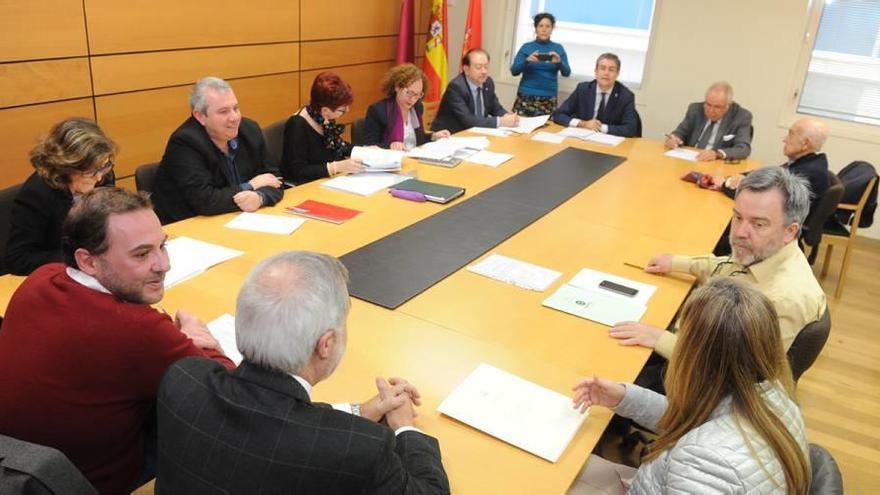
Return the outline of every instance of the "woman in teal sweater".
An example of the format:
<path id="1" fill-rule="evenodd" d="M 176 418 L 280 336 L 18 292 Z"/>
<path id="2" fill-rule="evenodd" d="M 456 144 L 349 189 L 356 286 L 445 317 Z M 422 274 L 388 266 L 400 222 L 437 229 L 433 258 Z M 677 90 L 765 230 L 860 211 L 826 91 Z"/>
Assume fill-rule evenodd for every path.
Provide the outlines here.
<path id="1" fill-rule="evenodd" d="M 557 72 L 566 77 L 572 73 L 563 46 L 549 40 L 555 25 L 554 15 L 547 13 L 538 13 L 534 18 L 534 22 L 536 37 L 535 41 L 525 43 L 519 50 L 511 67 L 511 72 L 514 76 L 522 74 L 513 111 L 519 115 L 528 116 L 549 115 L 557 108 L 558 79 Z"/>

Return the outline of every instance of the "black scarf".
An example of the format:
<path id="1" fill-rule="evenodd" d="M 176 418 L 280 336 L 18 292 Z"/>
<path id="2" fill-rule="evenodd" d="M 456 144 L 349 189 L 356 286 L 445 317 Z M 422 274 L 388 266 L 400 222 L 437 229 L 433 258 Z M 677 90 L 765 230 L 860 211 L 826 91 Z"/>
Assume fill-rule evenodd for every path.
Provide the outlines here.
<path id="1" fill-rule="evenodd" d="M 344 124 L 337 124 L 335 120 L 326 121 L 320 113 L 313 110 L 310 105 L 305 107 L 309 116 L 319 125 L 323 127 L 323 140 L 325 148 L 334 151 L 337 159 L 341 159 L 350 156 L 352 147 L 351 145 L 343 140 L 341 136 L 344 130 Z"/>

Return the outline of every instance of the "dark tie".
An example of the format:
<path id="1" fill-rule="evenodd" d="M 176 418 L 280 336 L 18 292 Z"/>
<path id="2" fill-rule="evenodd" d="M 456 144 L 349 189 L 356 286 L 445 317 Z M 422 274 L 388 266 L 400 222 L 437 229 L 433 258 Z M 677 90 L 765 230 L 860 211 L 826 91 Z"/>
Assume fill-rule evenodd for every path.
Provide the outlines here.
<path id="1" fill-rule="evenodd" d="M 601 92 L 601 97 L 598 109 L 597 110 L 595 118 L 601 121 L 604 121 L 604 116 L 606 105 L 606 100 L 607 92 Z"/>
<path id="2" fill-rule="evenodd" d="M 477 87 L 475 91 L 476 97 L 475 109 L 474 111 L 475 115 L 482 117 L 484 116 L 483 100 L 482 95 L 482 87 Z"/>
<path id="3" fill-rule="evenodd" d="M 702 149 L 706 148 L 709 143 L 708 142 L 711 136 L 713 128 L 716 123 L 709 121 L 707 125 L 706 125 L 698 138 L 695 148 Z"/>

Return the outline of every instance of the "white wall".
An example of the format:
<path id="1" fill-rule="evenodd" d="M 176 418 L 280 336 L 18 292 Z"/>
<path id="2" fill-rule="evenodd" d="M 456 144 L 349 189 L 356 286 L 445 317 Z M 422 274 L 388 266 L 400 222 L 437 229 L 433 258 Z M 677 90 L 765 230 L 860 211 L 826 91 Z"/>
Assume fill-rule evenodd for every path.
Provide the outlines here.
<path id="1" fill-rule="evenodd" d="M 717 0 L 659 0 L 647 68 L 642 88 L 636 92 L 637 106 L 643 120 L 645 137 L 659 139 L 680 122 L 688 103 L 701 100 L 706 87 L 715 80 L 728 80 L 735 88 L 735 100 L 754 113 L 755 136 L 752 157 L 766 164 L 778 164 L 784 161 L 781 140 L 790 122 L 787 112 L 807 21 L 807 0 L 740 0 L 736 2 Z M 483 0 L 483 44 L 492 56 L 492 71 L 502 103 L 509 109 L 515 97 L 516 86 L 499 81 L 502 71 L 507 71 L 508 48 L 504 42 L 514 28 L 506 24 L 507 12 L 515 10 L 516 0 Z M 838 170 L 853 160 L 867 160 L 880 168 L 880 145 L 877 140 L 859 140 L 833 130 L 824 150 L 828 155 L 832 169 Z M 456 76 L 468 4 L 468 0 L 456 0 L 448 7 L 450 38 L 450 77 Z M 866 236 L 880 239 L 880 217 L 872 228 L 859 231 Z"/>

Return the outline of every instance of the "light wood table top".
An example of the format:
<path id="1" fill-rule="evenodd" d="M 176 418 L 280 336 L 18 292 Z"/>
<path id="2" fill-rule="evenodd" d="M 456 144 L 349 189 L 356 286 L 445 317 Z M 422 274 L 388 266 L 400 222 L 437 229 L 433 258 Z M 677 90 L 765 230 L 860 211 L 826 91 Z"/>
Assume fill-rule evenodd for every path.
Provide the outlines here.
<path id="1" fill-rule="evenodd" d="M 512 153 L 516 156 L 496 169 L 464 162 L 451 170 L 404 160 L 404 172 L 415 173 L 420 179 L 466 187 L 465 197 L 447 205 L 402 201 L 381 192 L 365 198 L 320 187 L 322 180 L 289 190 L 279 204 L 260 212 L 283 215 L 283 208 L 311 199 L 360 210 L 364 213 L 341 225 L 310 220 L 288 237 L 223 228 L 235 214 L 194 218 L 164 227 L 169 236 L 188 236 L 244 251 L 243 255 L 168 290 L 161 306 L 170 312 L 184 307 L 208 321 L 225 312 L 232 313 L 238 289 L 252 265 L 270 255 L 289 249 L 315 250 L 339 256 L 392 233 L 470 197 L 530 167 L 569 146 L 628 157 L 625 162 L 562 205 L 485 254 L 499 253 L 560 271 L 563 275 L 545 292 L 528 291 L 482 277 L 462 269 L 393 311 L 354 299 L 349 322 L 349 345 L 341 366 L 331 378 L 315 387 L 316 399 L 331 401 L 363 400 L 374 394 L 374 376 L 403 376 L 417 384 L 424 397 L 417 426 L 438 439 L 454 493 L 564 493 L 603 432 L 612 414 L 596 407 L 558 463 L 547 462 L 438 413 L 436 407 L 479 363 L 486 362 L 566 395 L 579 377 L 595 374 L 622 381 L 634 379 L 650 352 L 646 349 L 620 346 L 608 336 L 607 327 L 541 306 L 542 301 L 585 266 L 659 286 L 642 321 L 666 327 L 691 288 L 691 277 L 656 277 L 627 266 L 623 262 L 643 265 L 657 252 L 698 254 L 710 251 L 730 217 L 731 199 L 678 179 L 692 169 L 724 176 L 757 166 L 753 161 L 738 165 L 713 162 L 700 164 L 664 157 L 662 143 L 631 138 L 615 148 L 568 139 L 561 145 L 530 140 L 528 136 L 490 138 L 492 151 Z M 22 277 L 0 276 L 0 306 L 3 310 Z"/>

